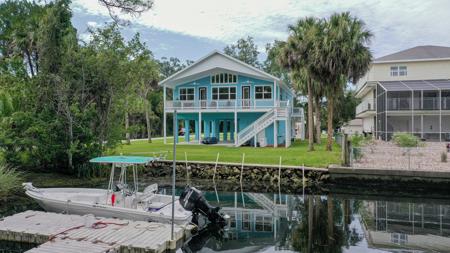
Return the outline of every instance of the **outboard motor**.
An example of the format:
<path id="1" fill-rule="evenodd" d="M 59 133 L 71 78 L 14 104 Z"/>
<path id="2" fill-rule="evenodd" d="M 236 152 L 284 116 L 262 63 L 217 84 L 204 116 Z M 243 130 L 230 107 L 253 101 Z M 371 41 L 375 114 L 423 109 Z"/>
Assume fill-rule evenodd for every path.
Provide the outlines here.
<path id="1" fill-rule="evenodd" d="M 208 202 L 204 197 L 202 192 L 194 187 L 186 186 L 185 190 L 182 193 L 179 199 L 181 205 L 187 210 L 192 212 L 193 216 L 192 222 L 198 225 L 198 215 L 201 214 L 207 218 L 210 222 L 216 225 L 221 227 L 225 227 L 227 222 L 225 216 L 219 213 L 220 207 L 211 206 Z"/>

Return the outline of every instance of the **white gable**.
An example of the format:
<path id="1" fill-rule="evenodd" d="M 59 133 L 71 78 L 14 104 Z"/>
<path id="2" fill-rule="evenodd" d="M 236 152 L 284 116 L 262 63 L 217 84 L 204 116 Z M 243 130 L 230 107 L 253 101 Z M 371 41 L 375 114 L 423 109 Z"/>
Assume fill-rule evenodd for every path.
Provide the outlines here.
<path id="1" fill-rule="evenodd" d="M 216 70 L 225 70 L 239 74 L 264 80 L 268 80 L 270 81 L 275 80 L 280 83 L 280 80 L 275 77 L 256 68 L 222 53 L 215 51 L 208 55 L 191 65 L 167 78 L 159 83 L 159 85 L 167 85 L 168 87 L 198 79 L 198 78 L 209 75 L 211 71 L 212 72 Z"/>

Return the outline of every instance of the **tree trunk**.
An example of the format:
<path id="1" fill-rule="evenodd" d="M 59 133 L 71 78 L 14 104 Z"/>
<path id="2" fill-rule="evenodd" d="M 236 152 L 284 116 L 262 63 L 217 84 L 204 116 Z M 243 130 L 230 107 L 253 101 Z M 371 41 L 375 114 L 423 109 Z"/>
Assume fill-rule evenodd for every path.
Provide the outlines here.
<path id="1" fill-rule="evenodd" d="M 308 244 L 307 253 L 312 252 L 313 233 L 313 229 L 314 207 L 314 203 L 312 194 L 307 196 L 308 200 Z"/>
<path id="2" fill-rule="evenodd" d="M 125 105 L 126 108 L 125 113 L 125 124 L 126 140 L 126 144 L 130 145 L 131 143 L 131 139 L 129 129 L 129 119 L 128 104 L 128 100 L 126 100 Z"/>
<path id="3" fill-rule="evenodd" d="M 328 193 L 327 200 L 327 224 L 328 246 L 329 247 L 334 244 L 334 222 L 333 209 L 334 211 L 333 199 L 331 195 L 329 194 Z"/>
<path id="4" fill-rule="evenodd" d="M 320 144 L 321 144 L 321 111 L 320 102 L 320 98 L 319 96 L 315 96 L 315 112 L 316 122 L 315 126 L 316 130 L 316 136 L 315 143 Z"/>
<path id="5" fill-rule="evenodd" d="M 33 64 L 30 53 L 29 53 L 28 49 L 25 49 L 25 54 L 26 54 L 29 67 L 30 68 L 31 76 L 34 77 L 35 75 Z"/>
<path id="6" fill-rule="evenodd" d="M 327 135 L 327 145 L 326 150 L 328 151 L 332 151 L 333 135 L 334 130 L 333 129 L 333 115 L 334 103 L 334 99 L 333 95 L 332 95 L 328 97 L 328 107 L 327 128 L 328 128 Z"/>
<path id="7" fill-rule="evenodd" d="M 147 130 L 148 142 L 151 143 L 152 143 L 151 134 L 150 117 L 150 105 L 147 99 L 145 99 L 145 110 L 146 124 Z"/>
<path id="8" fill-rule="evenodd" d="M 313 101 L 312 88 L 312 84 L 311 80 L 308 80 L 308 85 L 307 83 L 308 89 L 308 140 L 309 142 L 308 147 L 308 151 L 314 151 L 314 145 L 313 126 Z"/>
<path id="9" fill-rule="evenodd" d="M 70 112 L 66 112 L 69 114 L 68 117 L 68 125 L 69 139 L 69 143 L 68 158 L 68 165 L 71 171 L 73 168 L 73 120 L 71 114 L 70 116 Z M 69 110 L 71 109 L 66 108 Z"/>

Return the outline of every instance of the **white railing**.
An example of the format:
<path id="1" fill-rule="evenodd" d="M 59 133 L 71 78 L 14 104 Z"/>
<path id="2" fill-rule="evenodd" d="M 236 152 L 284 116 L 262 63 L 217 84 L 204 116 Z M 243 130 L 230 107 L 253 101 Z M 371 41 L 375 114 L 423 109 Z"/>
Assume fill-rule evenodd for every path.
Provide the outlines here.
<path id="1" fill-rule="evenodd" d="M 243 144 L 260 131 L 264 129 L 271 124 L 272 124 L 275 119 L 275 110 L 273 109 L 267 112 L 251 124 L 245 128 L 238 132 L 238 146 L 242 145 Z"/>
<path id="2" fill-rule="evenodd" d="M 237 99 L 235 100 L 199 100 L 183 101 L 179 100 L 171 101 L 166 101 L 165 106 L 166 110 L 175 110 L 173 109 L 182 110 L 224 110 L 237 109 L 241 110 L 252 109 L 270 109 L 275 107 L 279 107 L 286 108 L 290 107 L 290 101 L 279 101 L 274 104 L 273 101 L 269 101 L 265 100 L 260 101 L 251 99 Z"/>
<path id="3" fill-rule="evenodd" d="M 359 114 L 368 111 L 375 111 L 375 106 L 374 99 L 364 99 L 356 108 L 356 114 Z"/>

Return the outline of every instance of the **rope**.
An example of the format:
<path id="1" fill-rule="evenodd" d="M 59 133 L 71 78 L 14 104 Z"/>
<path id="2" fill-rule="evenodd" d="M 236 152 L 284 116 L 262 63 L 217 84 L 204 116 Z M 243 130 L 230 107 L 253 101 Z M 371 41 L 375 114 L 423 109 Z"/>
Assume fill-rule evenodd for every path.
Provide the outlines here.
<path id="1" fill-rule="evenodd" d="M 92 224 L 91 228 L 96 229 L 100 229 L 105 228 L 109 225 L 111 225 L 124 226 L 129 224 L 129 222 L 123 223 L 107 222 L 99 221 Z M 65 230 L 61 232 L 56 234 L 49 237 L 49 241 L 51 241 L 57 237 L 59 235 L 67 233 L 67 232 L 85 227 L 85 225 L 81 225 L 73 227 L 72 227 Z"/>

